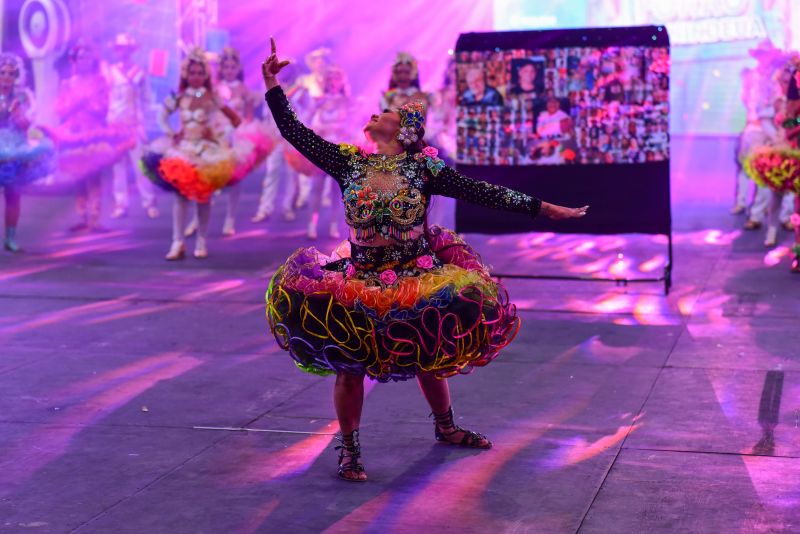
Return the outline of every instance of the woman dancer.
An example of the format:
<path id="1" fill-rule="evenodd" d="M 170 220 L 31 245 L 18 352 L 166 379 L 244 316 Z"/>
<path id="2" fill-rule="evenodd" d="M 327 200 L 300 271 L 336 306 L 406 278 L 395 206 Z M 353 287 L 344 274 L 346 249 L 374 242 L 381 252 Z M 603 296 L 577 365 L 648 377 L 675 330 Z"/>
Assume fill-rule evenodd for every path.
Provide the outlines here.
<path id="1" fill-rule="evenodd" d="M 380 110 L 395 109 L 412 101 L 421 101 L 427 109 L 431 101 L 430 95 L 421 90 L 419 76 L 417 60 L 408 53 L 400 52 L 394 61 L 388 89 L 382 96 L 380 100 Z"/>
<path id="2" fill-rule="evenodd" d="M 228 146 L 223 135 L 212 128 L 215 113 L 221 112 L 235 128 L 242 121 L 235 112 L 220 103 L 213 93 L 209 66 L 202 50 L 194 49 L 182 63 L 179 90 L 178 94 L 166 100 L 160 119 L 161 125 L 168 136 L 153 143 L 143 157 L 142 166 L 148 177 L 161 187 L 176 192 L 173 216 L 172 243 L 165 259 L 171 261 L 185 258 L 185 231 L 188 206 L 192 201 L 197 203 L 198 226 L 194 254 L 195 258 L 202 259 L 208 257 L 207 238 L 210 215 L 210 198 L 215 191 L 224 187 L 231 179 L 235 171 L 236 161 L 234 153 Z M 168 118 L 174 111 L 179 111 L 180 129 L 174 133 L 168 122 Z"/>
<path id="3" fill-rule="evenodd" d="M 347 481 L 365 481 L 367 477 L 360 459 L 359 427 L 364 395 L 364 376 L 380 381 L 417 379 L 435 417 L 436 440 L 467 447 L 486 449 L 492 446 L 487 437 L 461 428 L 455 424 L 446 378 L 488 364 L 514 336 L 520 323 L 502 288 L 492 280 L 477 254 L 450 230 L 426 227 L 426 211 L 431 194 L 451 196 L 499 209 L 535 216 L 540 213 L 558 219 L 584 216 L 588 207 L 570 209 L 545 203 L 522 193 L 465 177 L 449 167 L 424 142 L 422 106 L 417 102 L 373 116 L 363 130 L 378 149 L 374 154 L 363 153 L 354 146 L 329 143 L 304 126 L 293 112 L 275 76 L 288 63 L 278 59 L 273 39 L 272 52 L 262 66 L 267 101 L 282 135 L 298 150 L 336 180 L 342 191 L 346 219 L 350 227 L 349 244 L 329 259 L 312 248 L 299 248 L 276 273 L 267 292 L 267 313 L 271 329 L 282 348 L 288 350 L 301 370 L 320 375 L 337 374 L 333 397 L 342 434 L 338 474 Z"/>
<path id="4" fill-rule="evenodd" d="M 0 188 L 4 190 L 5 204 L 5 225 L 4 248 L 10 252 L 19 252 L 20 248 L 16 240 L 16 232 L 21 210 L 21 201 L 19 188 L 27 183 L 45 176 L 52 171 L 53 157 L 53 145 L 47 138 L 32 142 L 28 138 L 28 129 L 30 125 L 32 96 L 24 87 L 24 67 L 22 61 L 18 56 L 8 53 L 0 53 Z"/>
<path id="5" fill-rule="evenodd" d="M 767 186 L 771 191 L 768 215 L 771 234 L 775 234 L 779 218 L 779 213 L 784 196 L 788 193 L 794 196 L 795 213 L 791 215 L 790 220 L 794 228 L 795 241 L 792 250 L 794 256 L 791 265 L 791 272 L 800 273 L 800 196 L 800 150 L 798 150 L 798 138 L 800 131 L 800 72 L 799 62 L 795 64 L 793 73 L 787 88 L 785 113 L 776 113 L 776 119 L 780 124 L 781 137 L 787 141 L 772 147 L 766 146 L 757 149 L 744 162 L 745 172 L 761 187 Z"/>
<path id="6" fill-rule="evenodd" d="M 241 126 L 234 128 L 226 119 L 223 128 L 236 156 L 236 166 L 233 176 L 224 190 L 227 197 L 226 212 L 222 232 L 225 236 L 235 235 L 235 213 L 239 203 L 241 181 L 268 156 L 274 144 L 262 123 L 254 120 L 254 111 L 256 103 L 250 90 L 246 87 L 239 52 L 231 47 L 225 47 L 220 56 L 219 80 L 215 87 L 217 98 L 236 113 L 243 121 Z M 188 236 L 196 231 L 198 224 L 196 215 L 186 230 Z"/>
<path id="7" fill-rule="evenodd" d="M 55 108 L 60 124 L 58 128 L 49 131 L 58 146 L 57 170 L 77 185 L 77 209 L 80 221 L 68 230 L 75 231 L 87 230 L 101 232 L 106 230 L 100 225 L 102 178 L 106 170 L 136 145 L 137 140 L 128 129 L 109 128 L 107 121 L 109 98 L 108 86 L 99 69 L 99 59 L 94 47 L 84 42 L 79 42 L 68 53 L 72 69 L 72 76 L 62 82 Z"/>

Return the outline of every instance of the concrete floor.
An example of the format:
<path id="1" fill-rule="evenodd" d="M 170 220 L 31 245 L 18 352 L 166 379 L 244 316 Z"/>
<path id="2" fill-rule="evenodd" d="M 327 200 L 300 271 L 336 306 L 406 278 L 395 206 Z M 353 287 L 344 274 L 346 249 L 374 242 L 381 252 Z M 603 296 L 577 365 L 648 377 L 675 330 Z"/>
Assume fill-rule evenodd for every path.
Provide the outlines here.
<path id="1" fill-rule="evenodd" d="M 332 381 L 301 373 L 273 343 L 264 318 L 263 297 L 270 273 L 304 238 L 302 222 L 251 225 L 257 184 L 253 180 L 243 199 L 237 238 L 220 238 L 222 203 L 215 205 L 210 260 L 166 263 L 170 216 L 150 222 L 136 209 L 127 220 L 110 223 L 109 234 L 69 236 L 62 232 L 73 216 L 67 198 L 26 198 L 20 240 L 28 251 L 21 255 L 0 254 L 0 532 L 162 533 L 341 532 L 709 532 L 800 532 L 800 277 L 789 275 L 786 246 L 766 255 L 758 234 L 738 232 L 740 220 L 727 214 L 724 206 L 676 209 L 675 291 L 666 299 L 657 283 L 619 287 L 606 283 L 509 281 L 507 285 L 523 316 L 523 329 L 515 342 L 489 367 L 451 381 L 459 423 L 490 435 L 496 448 L 481 453 L 435 444 L 427 409 L 414 383 L 378 385 L 369 391 L 362 430 L 369 484 L 346 484 L 336 479 L 331 435 L 336 429 L 331 399 Z M 471 239 L 498 272 L 657 273 L 664 260 L 663 241 L 652 238 L 532 235 Z M 204 430 L 198 427 L 256 428 L 267 432 Z M 321 238 L 320 250 L 334 243 Z"/>

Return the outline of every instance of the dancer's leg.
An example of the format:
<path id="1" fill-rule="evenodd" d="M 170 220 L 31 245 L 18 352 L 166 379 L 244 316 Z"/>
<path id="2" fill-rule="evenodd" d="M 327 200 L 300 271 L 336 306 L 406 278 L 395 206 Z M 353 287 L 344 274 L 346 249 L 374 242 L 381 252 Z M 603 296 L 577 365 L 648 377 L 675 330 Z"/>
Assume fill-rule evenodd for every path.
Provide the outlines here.
<path id="1" fill-rule="evenodd" d="M 207 240 L 211 211 L 211 202 L 205 203 L 197 203 L 197 217 L 198 223 L 194 257 L 201 259 L 208 257 L 207 244 Z"/>

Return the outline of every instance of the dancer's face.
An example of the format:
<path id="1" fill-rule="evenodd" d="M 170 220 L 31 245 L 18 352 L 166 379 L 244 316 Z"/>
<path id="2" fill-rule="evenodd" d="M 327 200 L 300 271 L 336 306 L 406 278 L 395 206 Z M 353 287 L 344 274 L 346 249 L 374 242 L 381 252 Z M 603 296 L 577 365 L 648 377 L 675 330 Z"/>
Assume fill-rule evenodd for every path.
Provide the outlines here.
<path id="1" fill-rule="evenodd" d="M 376 142 L 380 141 L 387 142 L 391 141 L 398 133 L 400 128 L 400 115 L 397 111 L 384 110 L 384 112 L 372 116 L 364 128 L 365 135 L 372 141 Z"/>
<path id="2" fill-rule="evenodd" d="M 75 69 L 77 73 L 82 74 L 86 74 L 91 73 L 94 69 L 95 63 L 95 59 L 91 53 L 84 49 L 81 49 L 77 54 L 75 58 Z"/>
<path id="3" fill-rule="evenodd" d="M 190 87 L 197 89 L 204 86 L 206 79 L 206 75 L 205 68 L 201 65 L 197 63 L 192 63 L 189 67 L 187 71 L 187 82 Z"/>
<path id="4" fill-rule="evenodd" d="M 220 69 L 223 80 L 230 82 L 234 81 L 237 79 L 239 72 L 239 65 L 234 60 L 230 59 L 226 59 L 221 63 Z"/>
<path id="5" fill-rule="evenodd" d="M 7 64 L 0 67 L 0 92 L 6 93 L 10 91 L 13 87 L 17 77 L 17 70 L 13 65 Z"/>
<path id="6" fill-rule="evenodd" d="M 397 86 L 402 88 L 406 88 L 410 86 L 412 81 L 411 74 L 412 76 L 412 68 L 410 65 L 403 63 L 394 66 L 394 79 Z"/>

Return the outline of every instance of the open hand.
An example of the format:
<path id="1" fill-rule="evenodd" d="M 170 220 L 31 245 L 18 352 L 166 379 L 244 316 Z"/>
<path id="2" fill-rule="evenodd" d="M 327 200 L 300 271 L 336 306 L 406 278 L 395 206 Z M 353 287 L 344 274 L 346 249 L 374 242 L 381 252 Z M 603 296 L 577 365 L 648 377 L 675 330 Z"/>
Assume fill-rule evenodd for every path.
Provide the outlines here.
<path id="1" fill-rule="evenodd" d="M 277 56 L 276 45 L 274 38 L 270 37 L 271 49 L 271 55 L 262 63 L 262 74 L 265 84 L 267 90 L 271 89 L 279 84 L 277 80 L 277 74 L 286 66 L 291 62 L 287 60 L 280 61 Z"/>
<path id="2" fill-rule="evenodd" d="M 579 208 L 568 208 L 543 202 L 541 208 L 541 213 L 546 216 L 554 220 L 561 220 L 575 218 L 580 218 L 585 217 L 589 208 L 589 205 Z"/>

